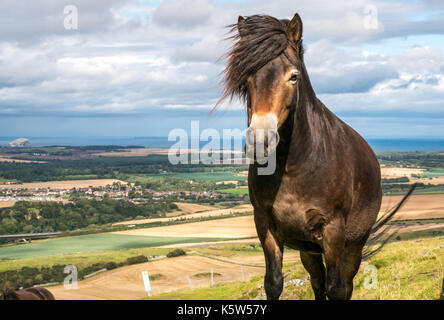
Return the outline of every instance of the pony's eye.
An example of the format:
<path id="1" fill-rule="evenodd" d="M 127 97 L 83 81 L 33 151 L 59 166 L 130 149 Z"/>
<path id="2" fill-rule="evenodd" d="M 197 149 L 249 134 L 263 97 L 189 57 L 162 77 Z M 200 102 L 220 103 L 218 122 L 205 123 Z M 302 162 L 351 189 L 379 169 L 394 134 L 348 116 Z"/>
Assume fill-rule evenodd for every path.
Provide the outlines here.
<path id="1" fill-rule="evenodd" d="M 295 71 L 291 73 L 289 80 L 292 84 L 296 84 L 298 79 L 298 73 Z"/>

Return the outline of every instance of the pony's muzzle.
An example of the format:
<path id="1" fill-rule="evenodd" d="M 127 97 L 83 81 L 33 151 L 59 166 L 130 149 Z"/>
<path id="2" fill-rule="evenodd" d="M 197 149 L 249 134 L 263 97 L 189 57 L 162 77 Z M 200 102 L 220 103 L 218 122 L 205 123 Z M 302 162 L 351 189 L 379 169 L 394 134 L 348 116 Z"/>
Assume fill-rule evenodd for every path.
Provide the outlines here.
<path id="1" fill-rule="evenodd" d="M 246 148 L 247 154 L 250 158 L 261 159 L 267 157 L 275 152 L 280 140 L 279 134 L 276 129 L 257 129 L 249 127 L 246 132 Z"/>

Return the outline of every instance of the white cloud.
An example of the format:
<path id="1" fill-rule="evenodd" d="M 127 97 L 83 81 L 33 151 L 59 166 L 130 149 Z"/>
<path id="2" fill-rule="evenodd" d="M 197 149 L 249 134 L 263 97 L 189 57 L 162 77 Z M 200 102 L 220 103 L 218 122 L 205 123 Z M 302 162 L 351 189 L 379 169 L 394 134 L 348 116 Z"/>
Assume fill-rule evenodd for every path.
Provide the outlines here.
<path id="1" fill-rule="evenodd" d="M 196 26 L 205 24 L 211 16 L 215 9 L 208 0 L 164 0 L 158 8 L 153 14 L 154 20 L 157 24 L 167 27 L 184 28 L 191 28 Z"/>
<path id="2" fill-rule="evenodd" d="M 275 1 L 247 0 L 236 2 L 201 0 L 165 0 L 160 5 L 155 1 L 124 0 L 98 1 L 77 0 L 69 1 L 44 0 L 25 4 L 20 1 L 4 0 L 0 4 L 0 113 L 21 115 L 57 114 L 70 115 L 122 115 L 179 110 L 197 110 L 202 114 L 210 110 L 220 94 L 219 75 L 223 68 L 223 62 L 215 62 L 231 44 L 223 41 L 227 31 L 224 26 L 237 22 L 237 15 L 268 14 L 283 18 L 290 18 L 298 11 L 304 20 L 304 37 L 306 44 L 306 63 L 315 89 L 330 108 L 337 112 L 389 112 L 403 110 L 443 114 L 442 107 L 444 99 L 444 53 L 434 45 L 413 47 L 399 54 L 383 54 L 375 50 L 363 49 L 363 45 L 383 42 L 390 47 L 390 38 L 424 34 L 444 36 L 444 5 L 433 1 L 372 1 L 378 11 L 380 22 L 378 30 L 366 30 L 363 23 L 366 0 L 328 2 L 319 0 L 304 1 L 282 0 Z M 79 8 L 79 31 L 68 31 L 63 28 L 63 6 L 72 3 Z"/>

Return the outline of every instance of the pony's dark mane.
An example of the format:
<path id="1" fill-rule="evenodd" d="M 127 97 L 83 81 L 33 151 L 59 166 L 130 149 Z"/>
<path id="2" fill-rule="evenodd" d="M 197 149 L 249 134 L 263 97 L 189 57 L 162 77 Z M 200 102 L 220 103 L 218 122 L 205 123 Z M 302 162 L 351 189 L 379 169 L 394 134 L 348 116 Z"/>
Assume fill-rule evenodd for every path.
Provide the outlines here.
<path id="1" fill-rule="evenodd" d="M 273 17 L 265 15 L 254 15 L 245 18 L 240 26 L 237 24 L 229 25 L 231 36 L 226 40 L 235 40 L 236 44 L 221 58 L 229 60 L 224 71 L 222 83 L 224 88 L 222 96 L 216 105 L 216 107 L 229 97 L 231 101 L 234 97 L 238 97 L 241 101 L 245 103 L 247 99 L 247 90 L 246 83 L 248 78 L 256 73 L 268 63 L 282 54 L 290 44 L 286 35 L 286 31 L 290 21 L 286 19 L 284 20 L 279 20 Z M 303 49 L 301 40 L 296 48 L 301 62 L 303 59 Z"/>

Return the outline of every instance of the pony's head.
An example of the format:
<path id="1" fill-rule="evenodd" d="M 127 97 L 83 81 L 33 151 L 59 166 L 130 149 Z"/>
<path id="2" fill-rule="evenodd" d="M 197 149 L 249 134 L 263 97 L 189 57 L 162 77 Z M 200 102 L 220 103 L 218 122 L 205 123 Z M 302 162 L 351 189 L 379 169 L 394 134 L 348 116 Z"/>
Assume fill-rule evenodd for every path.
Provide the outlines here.
<path id="1" fill-rule="evenodd" d="M 266 156 L 274 152 L 280 140 L 279 129 L 286 121 L 293 108 L 297 105 L 301 83 L 306 74 L 303 61 L 302 31 L 303 27 L 300 16 L 296 14 L 291 21 L 287 20 L 279 20 L 270 16 L 256 15 L 244 18 L 240 16 L 237 25 L 231 26 L 236 42 L 232 48 L 227 54 L 228 62 L 223 80 L 224 90 L 221 101 L 227 98 L 239 97 L 247 106 L 248 119 L 247 146 L 256 148 L 258 144 L 262 144 L 264 148 L 264 155 Z"/>

